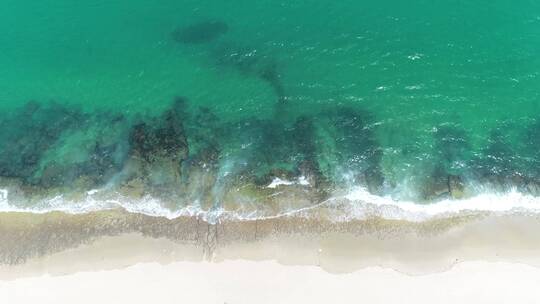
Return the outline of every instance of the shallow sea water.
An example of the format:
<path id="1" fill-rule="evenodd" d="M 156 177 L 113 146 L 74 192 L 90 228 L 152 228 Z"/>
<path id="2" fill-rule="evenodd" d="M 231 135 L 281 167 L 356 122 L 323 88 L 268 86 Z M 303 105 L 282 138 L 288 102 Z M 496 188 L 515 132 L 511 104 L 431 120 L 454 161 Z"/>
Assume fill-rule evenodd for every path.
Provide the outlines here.
<path id="1" fill-rule="evenodd" d="M 91 157 L 92 140 L 105 135 L 101 128 L 118 128 L 119 132 L 129 133 L 129 124 L 107 126 L 97 113 L 123 116 L 130 122 L 161 115 L 178 95 L 186 99 L 186 112 L 195 113 L 198 107 L 206 107 L 219 123 L 206 134 L 195 133 L 206 140 L 215 137 L 219 144 L 218 177 L 248 175 L 240 168 L 253 166 L 259 179 L 276 168 L 293 170 L 308 161 L 328 180 L 342 186 L 361 187 L 366 183 L 351 174 L 377 171 L 375 179 L 383 179 L 373 192 L 400 200 L 423 202 L 439 195 L 439 190 L 424 190 L 434 180 L 450 183 L 451 177 L 472 189 L 470 195 L 502 189 L 523 188 L 535 196 L 540 165 L 540 102 L 537 90 L 540 84 L 540 4 L 535 1 L 416 1 L 404 3 L 392 1 L 238 1 L 231 3 L 212 1 L 160 1 L 156 4 L 140 1 L 15 1 L 7 0 L 0 12 L 0 67 L 0 107 L 3 121 L 31 100 L 43 105 L 51 102 L 89 114 L 76 135 L 63 133 L 42 146 L 45 151 L 22 178 L 24 183 L 42 186 L 46 170 L 52 159 L 79 165 Z M 223 32 L 207 33 L 210 38 L 200 43 L 180 43 L 172 34 L 206 22 L 218 22 L 227 26 Z M 9 134 L 18 129 L 18 123 L 4 123 L 0 138 L 2 166 L 13 163 L 13 139 Z M 215 193 L 230 186 L 228 182 L 216 183 L 212 191 L 215 205 L 226 199 Z M 200 150 L 196 139 L 188 136 L 191 158 Z M 57 124 L 63 115 L 51 115 L 51 125 Z M 122 136 L 110 135 L 106 142 L 113 143 Z M 298 139 L 288 151 L 290 137 Z M 106 180 L 99 183 L 109 185 L 117 181 Z M 183 123 L 188 133 L 191 125 Z M 11 179 L 13 174 L 1 174 Z"/>

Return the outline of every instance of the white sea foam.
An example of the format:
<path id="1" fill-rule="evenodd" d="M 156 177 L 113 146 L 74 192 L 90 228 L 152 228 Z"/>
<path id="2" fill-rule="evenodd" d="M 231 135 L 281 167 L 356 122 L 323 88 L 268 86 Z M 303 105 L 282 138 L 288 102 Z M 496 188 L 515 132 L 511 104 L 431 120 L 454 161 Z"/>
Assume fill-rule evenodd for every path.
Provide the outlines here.
<path id="1" fill-rule="evenodd" d="M 8 197 L 8 190 L 6 189 L 0 189 L 0 201 L 7 201 Z"/>
<path id="2" fill-rule="evenodd" d="M 97 189 L 93 189 L 87 192 L 88 195 L 93 195 L 99 192 L 99 190 Z"/>
<path id="3" fill-rule="evenodd" d="M 277 186 L 284 185 L 290 185 L 294 184 L 294 182 L 286 180 L 281 179 L 277 177 L 272 180 L 272 182 L 266 187 L 269 188 L 276 188 Z"/>
<path id="4" fill-rule="evenodd" d="M 305 176 L 301 176 L 300 178 L 299 176 L 298 183 L 299 184 L 305 186 L 309 186 L 310 184 L 306 177 Z"/>
<path id="5" fill-rule="evenodd" d="M 0 210 L 4 209 L 9 207 L 8 198 L 8 190 L 6 189 L 0 189 Z"/>
<path id="6" fill-rule="evenodd" d="M 38 204 L 31 207 L 23 207 L 10 204 L 5 200 L 0 199 L 0 212 L 25 212 L 41 214 L 56 211 L 64 212 L 70 214 L 77 214 L 86 213 L 104 210 L 109 210 L 121 208 L 129 212 L 155 216 L 165 217 L 171 219 L 183 216 L 198 216 L 203 218 L 210 217 L 211 213 L 203 210 L 196 206 L 189 206 L 176 210 L 172 210 L 163 206 L 162 202 L 149 196 L 136 200 L 132 200 L 127 198 L 107 199 L 94 198 L 93 195 L 98 191 L 87 191 L 87 198 L 77 201 L 66 200 L 62 195 L 59 195 L 42 201 Z"/>
<path id="7" fill-rule="evenodd" d="M 296 209 L 283 210 L 279 213 L 269 213 L 262 210 L 246 208 L 239 211 L 228 211 L 221 208 L 214 208 L 210 210 L 204 210 L 196 202 L 175 210 L 168 208 L 159 200 L 149 196 L 136 200 L 120 197 L 116 199 L 104 199 L 95 196 L 100 190 L 88 191 L 85 199 L 78 201 L 69 201 L 60 195 L 43 201 L 31 207 L 22 207 L 10 204 L 7 198 L 8 192 L 4 189 L 0 189 L 0 212 L 18 212 L 45 213 L 53 211 L 59 211 L 71 214 L 76 214 L 121 208 L 131 213 L 136 213 L 173 219 L 184 216 L 198 217 L 209 222 L 214 223 L 222 219 L 250 220 L 268 218 L 275 218 L 287 216 L 306 217 L 318 216 L 317 209 L 325 208 L 335 221 L 348 221 L 358 219 L 363 219 L 375 216 L 390 219 L 408 220 L 417 222 L 431 219 L 448 217 L 467 212 L 487 212 L 499 214 L 540 214 L 540 198 L 524 194 L 514 190 L 504 194 L 487 193 L 460 200 L 454 200 L 450 199 L 437 202 L 424 204 L 408 201 L 398 201 L 389 197 L 373 195 L 363 188 L 354 188 L 342 195 L 336 195 L 321 203 Z M 281 185 L 300 184 L 307 182 L 302 179 L 294 182 L 286 183 L 275 183 Z"/>
<path id="8" fill-rule="evenodd" d="M 540 213 L 540 197 L 536 197 L 521 193 L 514 189 L 504 194 L 494 193 L 483 193 L 469 198 L 457 200 L 453 199 L 447 199 L 431 203 L 419 203 L 408 201 L 398 201 L 388 197 L 377 196 L 370 193 L 365 188 L 356 188 L 351 191 L 345 196 L 351 208 L 349 216 L 352 218 L 364 217 L 367 210 L 371 214 L 375 213 L 385 218 L 392 219 L 402 219 L 406 220 L 419 221 L 437 217 L 443 217 L 465 212 L 490 212 L 499 214 L 522 213 Z"/>
<path id="9" fill-rule="evenodd" d="M 272 181 L 267 187 L 267 188 L 271 188 L 273 189 L 279 186 L 284 185 L 288 186 L 289 185 L 295 185 L 310 186 L 309 182 L 305 176 L 300 176 L 297 180 L 293 181 L 285 180 L 275 177 Z"/>

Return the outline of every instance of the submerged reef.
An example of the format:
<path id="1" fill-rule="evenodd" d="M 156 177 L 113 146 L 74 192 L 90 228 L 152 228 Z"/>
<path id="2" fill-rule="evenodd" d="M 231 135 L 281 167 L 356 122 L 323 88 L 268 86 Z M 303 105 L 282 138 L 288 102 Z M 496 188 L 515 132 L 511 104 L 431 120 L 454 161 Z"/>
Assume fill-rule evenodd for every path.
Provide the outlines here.
<path id="1" fill-rule="evenodd" d="M 226 41 L 218 45 L 211 51 L 211 55 L 217 66 L 232 69 L 248 77 L 255 77 L 267 83 L 277 97 L 277 104 L 283 104 L 286 100 L 287 96 L 283 82 L 282 82 L 277 59 L 259 48 L 252 46 L 246 46 L 239 43 L 235 43 Z"/>
<path id="2" fill-rule="evenodd" d="M 376 195 L 393 194 L 396 181 L 385 175 L 382 165 L 384 150 L 377 138 L 377 124 L 373 114 L 358 108 L 336 106 L 311 115 L 265 119 L 250 117 L 234 121 L 225 121 L 208 108 L 192 106 L 186 98 L 176 98 L 161 114 L 151 115 L 142 113 L 126 115 L 98 111 L 88 112 L 74 106 L 33 102 L 0 116 L 2 130 L 0 151 L 0 188 L 8 189 L 10 204 L 30 207 L 57 196 L 73 201 L 89 199 L 96 191 L 104 192 L 98 198 L 104 201 L 127 198 L 134 202 L 147 199 L 158 199 L 173 211 L 189 206 L 205 210 L 223 210 L 270 215 L 288 210 L 308 207 L 325 201 L 335 193 L 359 186 Z M 486 145 L 474 153 L 465 130 L 446 124 L 433 132 L 433 150 L 418 189 L 418 198 L 427 201 L 464 198 L 487 189 L 505 191 L 515 188 L 526 193 L 540 196 L 540 183 L 534 166 L 537 143 L 532 135 L 537 127 L 533 125 L 520 129 L 527 149 L 518 155 L 499 130 L 493 130 Z"/>
<path id="3" fill-rule="evenodd" d="M 343 182 L 340 166 L 353 174 L 352 183 L 363 184 L 375 192 L 379 190 L 383 177 L 379 171 L 380 151 L 375 140 L 373 130 L 367 127 L 369 115 L 353 109 L 344 109 L 337 111 L 324 111 L 316 116 L 300 116 L 289 121 L 268 119 L 248 118 L 237 121 L 223 121 L 208 108 L 191 106 L 185 98 L 177 98 L 159 115 L 134 114 L 130 116 L 101 112 L 86 112 L 74 106 L 32 102 L 0 119 L 1 127 L 14 132 L 4 132 L 0 149 L 0 187 L 9 188 L 12 200 L 17 192 L 22 200 L 38 201 L 33 196 L 44 198 L 59 195 L 84 199 L 86 192 L 99 189 L 131 198 L 142 199 L 148 196 L 171 202 L 172 209 L 194 204 L 204 209 L 220 208 L 228 201 L 231 209 L 240 208 L 244 204 L 271 209 L 277 212 L 285 204 L 306 206 L 323 201 Z M 324 146 L 332 141 L 330 154 Z M 276 195 L 284 187 L 288 188 L 284 194 Z"/>
<path id="4" fill-rule="evenodd" d="M 87 119 L 77 125 L 65 130 L 62 135 L 46 152 L 40 162 L 38 171 L 34 175 L 34 182 L 44 187 L 61 186 L 69 187 L 80 185 L 92 186 L 105 184 L 124 166 L 128 144 L 126 140 L 126 119 L 121 115 L 113 115 L 98 113 L 94 115 L 86 114 Z"/>
<path id="5" fill-rule="evenodd" d="M 281 78 L 280 68 L 277 58 L 263 48 L 229 41 L 223 41 L 212 48 L 209 52 L 210 57 L 214 64 L 225 69 L 231 69 L 247 77 L 254 77 L 268 84 L 276 96 L 278 105 L 285 103 L 287 99 L 287 95 L 285 91 L 285 87 Z"/>
<path id="6" fill-rule="evenodd" d="M 430 200 L 444 198 L 463 198 L 465 195 L 465 191 L 463 179 L 469 167 L 471 148 L 469 144 L 466 132 L 462 129 L 456 126 L 450 125 L 443 125 L 438 127 L 434 133 L 435 149 L 433 165 L 426 181 L 424 181 L 424 187 L 422 195 L 424 200 Z"/>
<path id="7" fill-rule="evenodd" d="M 0 129 L 9 131 L 0 133 L 0 186 L 10 190 L 10 204 L 14 195 L 22 201 L 35 201 L 71 194 L 70 199 L 86 199 L 98 190 L 107 192 L 106 198 L 126 197 L 134 201 L 158 198 L 174 211 L 189 206 L 207 210 L 243 211 L 249 213 L 277 214 L 282 211 L 307 207 L 324 202 L 335 193 L 361 186 L 374 195 L 394 194 L 400 183 L 383 165 L 385 151 L 378 137 L 378 125 L 373 114 L 357 106 L 343 106 L 339 103 L 310 113 L 288 114 L 287 96 L 278 57 L 259 45 L 221 39 L 229 30 L 229 25 L 222 21 L 210 20 L 177 27 L 170 36 L 173 40 L 188 50 L 204 50 L 213 65 L 265 82 L 276 95 L 273 115 L 268 119 L 246 117 L 232 121 L 220 117 L 209 108 L 192 106 L 186 98 L 178 97 L 161 114 L 89 112 L 76 107 L 54 103 L 30 102 L 15 111 L 0 114 Z M 415 171 L 414 194 L 407 197 L 420 200 L 460 199 L 481 192 L 485 188 L 503 191 L 515 188 L 534 195 L 540 195 L 540 123 L 532 123 L 521 131 L 523 145 L 514 150 L 501 131 L 505 126 L 493 130 L 486 146 L 480 149 L 473 147 L 467 133 L 459 124 L 446 123 L 433 128 L 431 151 L 401 150 L 410 157 L 423 160 L 422 168 Z"/>
<path id="8" fill-rule="evenodd" d="M 40 161 L 48 149 L 52 147 L 61 137 L 64 133 L 86 119 L 83 113 L 76 109 L 71 109 L 56 103 L 45 105 L 32 101 L 27 103 L 24 107 L 8 114 L 4 114 L 0 121 L 0 128 L 5 131 L 0 133 L 0 141 L 2 145 L 0 149 L 0 176 L 12 178 L 18 178 L 28 183 L 37 182 L 36 175 L 40 168 Z"/>
<path id="9" fill-rule="evenodd" d="M 335 184 L 345 185 L 349 187 L 357 185 L 365 185 L 373 194 L 381 194 L 385 184 L 380 165 L 382 157 L 382 149 L 376 137 L 376 129 L 373 115 L 369 112 L 349 107 L 337 107 L 323 111 L 315 117 L 317 129 L 316 149 L 318 150 L 316 157 L 324 176 Z"/>
<path id="10" fill-rule="evenodd" d="M 476 149 L 471 145 L 466 131 L 456 126 L 448 124 L 438 128 L 434 135 L 434 159 L 431 164 L 431 173 L 427 175 L 423 183 L 422 199 L 429 201 L 447 198 L 459 199 L 472 196 L 476 193 L 491 192 L 497 192 L 502 193 L 514 190 L 535 196 L 540 196 L 540 171 L 537 170 L 538 166 L 540 142 L 538 138 L 540 127 L 536 123 L 524 126 L 509 125 L 505 123 L 494 128 L 489 132 L 485 146 Z M 513 137 L 514 141 L 509 140 Z"/>
<path id="11" fill-rule="evenodd" d="M 207 46 L 209 57 L 213 64 L 220 67 L 233 70 L 247 77 L 255 77 L 268 84 L 277 97 L 278 104 L 284 103 L 287 98 L 276 58 L 272 56 L 262 48 L 247 44 L 222 39 L 214 44 Z M 205 21 L 201 22 L 179 27 L 172 32 L 171 36 L 173 40 L 183 45 L 201 44 L 205 46 L 228 32 L 229 28 L 228 24 L 221 21 Z"/>
<path id="12" fill-rule="evenodd" d="M 185 115 L 185 101 L 179 97 L 161 116 L 145 121 L 136 122 L 130 129 L 128 140 L 129 144 L 128 159 L 118 179 L 123 185 L 131 188 L 138 187 L 141 195 L 145 192 L 144 188 L 149 188 L 154 191 L 175 191 L 179 186 L 181 179 L 181 164 L 188 156 L 188 145 L 183 126 Z"/>
<path id="13" fill-rule="evenodd" d="M 519 156 L 513 150 L 507 135 L 502 132 L 502 128 L 508 130 L 509 126 L 502 126 L 491 131 L 488 140 L 488 144 L 482 149 L 481 153 L 474 161 L 472 165 L 475 171 L 474 179 L 481 181 L 482 184 L 488 185 L 493 189 L 499 191 L 504 191 L 516 185 L 524 183 L 524 175 L 519 166 Z"/>

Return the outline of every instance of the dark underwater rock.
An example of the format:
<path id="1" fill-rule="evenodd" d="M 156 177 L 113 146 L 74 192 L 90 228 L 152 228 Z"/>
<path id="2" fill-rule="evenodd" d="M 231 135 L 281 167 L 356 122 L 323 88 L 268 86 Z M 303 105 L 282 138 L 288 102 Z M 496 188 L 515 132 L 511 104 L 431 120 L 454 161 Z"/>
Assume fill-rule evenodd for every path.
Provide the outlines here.
<path id="1" fill-rule="evenodd" d="M 346 161 L 350 166 L 357 167 L 373 167 L 379 163 L 382 156 L 382 152 L 377 142 L 375 135 L 374 130 L 370 125 L 372 121 L 372 117 L 369 113 L 349 108 L 342 108 L 336 112 L 334 119 L 335 126 L 339 128 L 342 136 L 338 139 L 338 144 L 346 157 Z"/>
<path id="2" fill-rule="evenodd" d="M 319 197 L 325 196 L 324 192 L 328 189 L 326 181 L 319 168 L 317 157 L 317 142 L 313 120 L 309 117 L 300 117 L 292 124 L 275 120 L 265 120 L 252 118 L 229 124 L 222 127 L 227 131 L 223 133 L 223 143 L 229 146 L 220 161 L 219 166 L 223 171 L 218 183 L 219 192 L 226 191 L 226 187 L 239 187 L 243 184 L 251 184 L 263 188 L 270 184 L 275 178 L 286 180 L 292 183 L 299 183 L 306 187 L 306 191 L 320 191 Z"/>
<path id="3" fill-rule="evenodd" d="M 225 43 L 216 48 L 213 52 L 216 62 L 220 66 L 227 67 L 235 70 L 247 77 L 256 77 L 268 84 L 275 94 L 279 105 L 286 101 L 286 97 L 285 87 L 281 79 L 278 62 L 271 55 L 252 47 L 241 46 L 230 43 Z"/>
<path id="4" fill-rule="evenodd" d="M 290 144 L 292 144 L 294 150 L 297 155 L 297 159 L 299 158 L 300 162 L 307 161 L 313 161 L 316 156 L 316 143 L 314 123 L 312 118 L 306 116 L 302 116 L 297 119 L 292 128 L 291 133 L 291 139 Z"/>
<path id="5" fill-rule="evenodd" d="M 522 177 L 517 163 L 519 159 L 513 150 L 508 138 L 508 134 L 506 134 L 501 130 L 508 130 L 510 126 L 500 126 L 491 131 L 488 140 L 488 145 L 477 154 L 471 166 L 474 171 L 474 177 L 478 182 L 487 186 L 496 191 L 503 192 L 508 190 L 514 186 L 522 184 Z"/>
<path id="6" fill-rule="evenodd" d="M 113 115 L 103 112 L 95 112 L 87 115 L 86 121 L 82 122 L 75 128 L 65 131 L 61 138 L 52 146 L 48 150 L 40 162 L 40 168 L 34 174 L 32 178 L 42 187 L 59 187 L 68 186 L 73 187 L 94 188 L 102 186 L 122 170 L 128 151 L 127 138 L 127 132 L 130 122 L 121 115 Z"/>
<path id="7" fill-rule="evenodd" d="M 10 131 L 0 134 L 0 176 L 5 177 L 19 178 L 27 183 L 32 183 L 36 182 L 32 177 L 39 168 L 40 162 L 43 156 L 47 151 L 51 147 L 59 140 L 63 133 L 84 123 L 87 117 L 86 115 L 76 108 L 70 108 L 56 103 L 44 104 L 40 104 L 36 102 L 29 102 L 26 106 L 11 113 L 9 116 L 2 118 L 1 123 L 1 129 Z"/>
<path id="8" fill-rule="evenodd" d="M 277 123 L 276 121 L 253 118 L 250 118 L 230 124 L 227 128 L 229 134 L 228 141 L 234 145 L 230 148 L 232 153 L 224 161 L 231 159 L 236 163 L 234 170 L 237 175 L 251 176 L 254 178 L 267 174 L 271 169 L 282 168 L 283 164 L 287 165 L 287 169 L 291 169 L 293 153 L 291 144 L 288 139 L 285 125 Z"/>
<path id="9" fill-rule="evenodd" d="M 217 46 L 212 49 L 213 58 L 217 65 L 234 69 L 247 76 L 256 77 L 269 84 L 276 95 L 279 103 L 286 102 L 286 96 L 284 86 L 281 80 L 281 76 L 278 70 L 278 66 L 275 59 L 251 46 L 245 46 L 227 41 L 215 45 Z M 212 42 L 228 32 L 230 27 L 224 22 L 220 21 L 205 21 L 178 28 L 172 32 L 172 38 L 176 41 L 183 44 L 200 44 Z"/>
<path id="10" fill-rule="evenodd" d="M 187 44 L 198 44 L 207 43 L 212 41 L 218 38 L 228 32 L 229 26 L 225 22 L 219 21 L 204 21 L 201 22 L 178 28 L 172 32 L 172 36 L 174 40 L 180 43 Z"/>
<path id="11" fill-rule="evenodd" d="M 464 197 L 465 195 L 465 185 L 461 177 L 459 176 L 453 175 L 449 175 L 448 178 L 448 189 L 450 194 L 452 198 L 456 199 L 460 199 Z"/>
<path id="12" fill-rule="evenodd" d="M 471 150 L 466 132 L 461 128 L 451 125 L 438 126 L 434 135 L 435 144 L 433 153 L 434 157 L 432 161 L 436 162 L 430 173 L 425 177 L 420 191 L 421 199 L 429 201 L 449 198 L 458 199 L 465 197 L 467 193 L 466 187 L 463 176 L 467 175 L 472 175 L 474 170 L 471 169 L 472 163 Z"/>
<path id="13" fill-rule="evenodd" d="M 281 180 L 287 181 L 291 181 L 297 178 L 297 174 L 289 170 L 284 169 L 280 168 L 274 168 L 276 169 L 271 169 L 268 173 L 260 177 L 259 177 L 254 180 L 254 184 L 258 186 L 263 187 L 267 186 L 272 183 L 272 181 L 276 179 L 277 178 Z"/>
<path id="14" fill-rule="evenodd" d="M 287 97 L 283 83 L 277 67 L 277 63 L 271 62 L 260 70 L 258 74 L 260 78 L 268 83 L 274 92 L 277 97 L 278 101 L 278 107 L 284 106 L 282 105 L 287 101 Z"/>
<path id="15" fill-rule="evenodd" d="M 422 199 L 426 201 L 440 200 L 441 199 L 450 198 L 450 191 L 448 185 L 448 177 L 441 174 L 440 175 L 435 173 L 425 181 L 422 185 Z"/>
<path id="16" fill-rule="evenodd" d="M 466 188 L 462 177 L 457 175 L 448 174 L 443 167 L 440 165 L 434 169 L 432 173 L 424 183 L 423 188 L 422 199 L 428 201 L 451 198 L 456 199 L 460 199 L 466 197 Z"/>
<path id="17" fill-rule="evenodd" d="M 448 174 L 460 174 L 465 170 L 470 167 L 471 153 L 471 148 L 468 141 L 468 137 L 464 129 L 452 125 L 444 125 L 437 127 L 437 131 L 434 133 L 435 141 L 435 148 L 434 152 L 439 159 L 441 165 Z"/>
<path id="18" fill-rule="evenodd" d="M 220 161 L 222 146 L 221 148 L 222 141 L 227 141 L 226 131 L 224 125 L 214 113 L 209 108 L 203 107 L 197 107 L 189 117 L 189 121 L 185 125 L 186 136 L 188 140 L 189 150 L 189 158 L 182 162 L 182 197 L 188 202 L 198 202 L 202 207 L 207 209 L 212 207 L 216 202 L 216 195 L 220 196 L 217 190 L 220 186 Z"/>
<path id="19" fill-rule="evenodd" d="M 158 119 L 154 119 L 151 123 L 142 122 L 133 126 L 129 137 L 129 141 L 131 148 L 130 154 L 143 159 L 149 163 L 157 161 L 164 158 L 176 161 L 180 161 L 186 158 L 188 154 L 188 149 L 187 140 L 184 133 L 183 121 L 185 117 L 183 111 L 186 103 L 181 100 L 177 100 L 170 109 L 166 110 L 164 114 Z"/>
<path id="20" fill-rule="evenodd" d="M 376 138 L 375 129 L 373 125 L 373 116 L 367 111 L 346 107 L 341 107 L 335 110 L 331 110 L 327 112 L 323 112 L 320 116 L 322 120 L 326 120 L 329 125 L 323 127 L 329 130 L 325 140 L 334 140 L 334 159 L 328 165 L 327 171 L 340 170 L 337 174 L 341 174 L 348 172 L 353 184 L 360 184 L 366 186 L 372 194 L 379 194 L 383 191 L 384 177 L 380 168 L 380 164 L 382 157 L 382 150 Z"/>
<path id="21" fill-rule="evenodd" d="M 377 166 L 373 166 L 364 172 L 365 183 L 367 187 L 367 188 L 370 193 L 379 195 L 383 194 L 383 189 L 385 181 L 385 179 L 379 167 Z"/>
<path id="22" fill-rule="evenodd" d="M 181 163 L 187 159 L 189 153 L 187 140 L 184 130 L 185 112 L 186 102 L 182 99 L 177 99 L 170 108 L 163 113 L 160 117 L 152 119 L 150 122 L 140 122 L 134 125 L 131 130 L 129 136 L 129 159 L 125 166 L 123 174 L 125 179 L 124 184 L 129 186 L 134 184 L 141 185 L 148 190 L 166 190 L 171 193 L 159 193 L 162 194 L 174 194 L 175 189 L 177 191 L 181 181 Z"/>
<path id="23" fill-rule="evenodd" d="M 217 116 L 208 108 L 204 107 L 198 107 L 193 115 L 189 115 L 190 119 L 188 123 L 185 126 L 186 136 L 188 140 L 190 156 L 190 160 L 201 165 L 206 164 L 213 164 L 217 162 L 221 151 L 221 145 L 220 141 L 224 140 L 226 136 L 224 126 Z"/>
<path id="24" fill-rule="evenodd" d="M 524 192 L 534 196 L 540 196 L 540 183 L 537 181 L 527 181 L 522 188 L 524 191 Z"/>
<path id="25" fill-rule="evenodd" d="M 537 136 L 540 125 L 533 124 L 525 128 L 511 123 L 503 122 L 491 131 L 488 140 L 488 144 L 478 152 L 470 166 L 473 171 L 471 175 L 476 183 L 484 190 L 504 193 L 513 189 L 533 195 L 540 195 L 536 188 L 538 177 L 539 155 L 540 141 Z"/>
<path id="26" fill-rule="evenodd" d="M 533 123 L 526 127 L 522 138 L 523 144 L 517 147 L 516 146 L 516 151 L 520 151 L 518 155 L 514 158 L 519 161 L 522 166 L 522 173 L 530 178 L 540 179 L 540 119 L 536 119 Z"/>
<path id="27" fill-rule="evenodd" d="M 297 163 L 296 167 L 299 175 L 304 177 L 310 186 L 318 190 L 322 196 L 326 197 L 325 193 L 329 185 L 320 168 L 317 157 L 317 140 L 313 118 L 305 116 L 300 116 L 296 121 L 291 132 L 291 137 L 290 141 L 293 146 L 295 156 Z"/>

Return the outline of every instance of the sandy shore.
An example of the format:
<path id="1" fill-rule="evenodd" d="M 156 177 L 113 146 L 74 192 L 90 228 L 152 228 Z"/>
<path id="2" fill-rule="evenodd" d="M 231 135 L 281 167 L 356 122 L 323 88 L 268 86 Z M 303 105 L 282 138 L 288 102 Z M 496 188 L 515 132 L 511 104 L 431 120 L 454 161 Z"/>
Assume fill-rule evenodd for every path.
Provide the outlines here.
<path id="1" fill-rule="evenodd" d="M 177 262 L 165 265 L 154 263 L 145 263 L 118 270 L 84 272 L 63 276 L 47 276 L 0 282 L 0 303 L 143 303 L 213 303 L 244 304 L 262 303 L 443 303 L 538 303 L 540 278 L 540 270 L 523 264 L 479 262 L 462 262 L 446 272 L 420 276 L 411 276 L 379 267 L 371 267 L 348 274 L 331 274 L 315 266 L 284 266 L 272 261 L 257 262 L 238 260 L 218 263 L 198 262 Z"/>
<path id="2" fill-rule="evenodd" d="M 358 303 L 363 301 L 369 303 L 536 303 L 540 295 L 540 233 L 540 219 L 530 216 L 478 216 L 419 223 L 376 220 L 347 223 L 330 223 L 290 218 L 253 222 L 228 222 L 212 225 L 189 218 L 172 220 L 142 217 L 119 212 L 82 215 L 47 214 L 43 215 L 12 214 L 4 216 L 0 224 L 0 256 L 9 263 L 0 263 L 0 303 L 155 303 Z"/>

